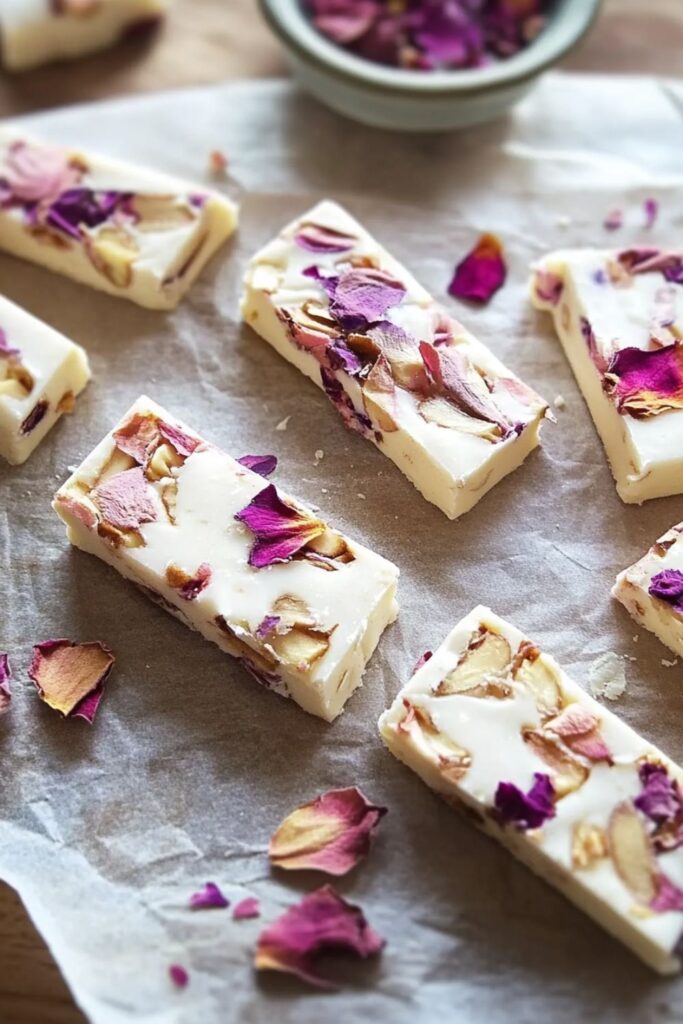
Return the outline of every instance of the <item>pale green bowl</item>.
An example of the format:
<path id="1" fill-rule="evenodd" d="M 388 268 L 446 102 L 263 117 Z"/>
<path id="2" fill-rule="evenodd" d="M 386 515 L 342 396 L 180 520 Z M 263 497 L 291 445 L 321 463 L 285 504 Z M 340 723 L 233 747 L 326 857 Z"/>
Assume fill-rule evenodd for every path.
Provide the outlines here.
<path id="1" fill-rule="evenodd" d="M 421 72 L 383 66 L 352 54 L 322 36 L 309 21 L 299 0 L 259 0 L 263 14 L 284 47 L 291 69 L 302 87 L 331 108 L 354 119 L 377 127 L 411 131 L 430 131 L 456 128 L 495 119 L 527 93 L 542 73 L 568 53 L 586 33 L 597 16 L 602 0 L 557 0 L 547 26 L 532 44 L 515 56 L 485 68 L 456 71 Z"/>

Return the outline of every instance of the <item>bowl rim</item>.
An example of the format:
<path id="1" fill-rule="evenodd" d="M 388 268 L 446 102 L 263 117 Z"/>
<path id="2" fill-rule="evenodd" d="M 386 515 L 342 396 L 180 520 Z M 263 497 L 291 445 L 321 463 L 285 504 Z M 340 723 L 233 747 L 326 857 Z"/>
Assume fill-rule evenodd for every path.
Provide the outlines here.
<path id="1" fill-rule="evenodd" d="M 597 18 L 604 0 L 557 0 L 557 8 L 551 15 L 548 25 L 531 44 L 517 54 L 490 67 L 458 70 L 419 72 L 382 65 L 349 52 L 320 33 L 305 14 L 300 0 L 259 0 L 260 10 L 273 31 L 287 47 L 295 51 L 300 58 L 315 64 L 321 69 L 356 85 L 360 83 L 379 92 L 401 94 L 415 98 L 434 98 L 445 96 L 482 94 L 498 88 L 520 85 L 536 76 L 567 54 L 587 33 Z"/>

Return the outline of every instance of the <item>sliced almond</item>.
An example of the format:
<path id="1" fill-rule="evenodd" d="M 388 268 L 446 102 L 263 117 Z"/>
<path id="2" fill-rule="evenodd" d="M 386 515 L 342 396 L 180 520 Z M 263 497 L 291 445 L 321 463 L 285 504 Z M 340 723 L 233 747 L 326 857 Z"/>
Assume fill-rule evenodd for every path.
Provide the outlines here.
<path id="1" fill-rule="evenodd" d="M 513 677 L 527 687 L 533 696 L 540 711 L 544 714 L 557 714 L 562 707 L 563 702 L 558 678 L 555 672 L 540 655 L 540 651 L 532 645 L 527 645 L 524 650 L 518 651 L 513 669 Z M 524 654 L 520 662 L 519 654 Z"/>
<path id="2" fill-rule="evenodd" d="M 603 859 L 608 855 L 609 849 L 608 839 L 606 831 L 597 825 L 586 823 L 579 823 L 573 828 L 571 853 L 573 866 L 578 869 L 588 869 L 594 866 L 599 860 Z"/>
<path id="3" fill-rule="evenodd" d="M 85 249 L 95 269 L 111 283 L 120 288 L 129 287 L 133 276 L 133 264 L 140 252 L 133 238 L 123 229 L 117 226 L 104 226 L 85 239 Z"/>
<path id="4" fill-rule="evenodd" d="M 439 696 L 469 692 L 472 696 L 477 688 L 483 688 L 486 692 L 481 695 L 503 697 L 511 695 L 511 688 L 505 682 L 512 660 L 512 654 L 510 646 L 506 639 L 499 634 L 482 627 L 474 636 L 458 664 L 435 688 L 434 693 Z"/>
<path id="5" fill-rule="evenodd" d="M 7 364 L 5 379 L 16 382 L 25 394 L 30 394 L 35 385 L 34 379 L 31 373 L 16 358 L 11 358 Z"/>
<path id="6" fill-rule="evenodd" d="M 558 800 L 580 788 L 589 777 L 590 771 L 587 767 L 576 760 L 572 755 L 553 740 L 539 731 L 531 729 L 525 729 L 522 734 L 523 740 L 547 766 L 551 769 L 553 786 Z"/>
<path id="7" fill-rule="evenodd" d="M 286 627 L 288 629 L 296 625 L 306 627 L 315 627 L 317 620 L 304 600 L 292 594 L 287 593 L 279 597 L 273 604 L 272 614 L 279 617 L 280 621 L 278 628 Z"/>
<path id="8" fill-rule="evenodd" d="M 469 416 L 459 410 L 446 399 L 437 397 L 428 399 L 420 403 L 418 408 L 420 414 L 426 421 L 440 426 L 476 436 L 491 442 L 500 441 L 502 434 L 500 427 L 496 424 Z"/>
<path id="9" fill-rule="evenodd" d="M 337 559 L 341 559 L 348 555 L 350 556 L 346 561 L 352 560 L 346 541 L 339 533 L 327 527 L 324 532 L 309 542 L 306 546 L 307 551 L 313 551 L 328 558 Z"/>
<path id="10" fill-rule="evenodd" d="M 157 448 L 149 462 L 145 470 L 145 474 L 148 480 L 153 482 L 172 476 L 172 469 L 181 467 L 184 462 L 184 458 L 177 452 L 173 446 L 168 443 L 162 443 Z"/>
<path id="11" fill-rule="evenodd" d="M 313 664 L 325 655 L 329 647 L 329 634 L 322 631 L 295 626 L 290 631 L 283 635 L 275 633 L 269 639 L 268 643 L 275 653 L 279 661 L 305 672 L 309 670 Z"/>
<path id="12" fill-rule="evenodd" d="M 243 640 L 236 631 L 227 621 L 223 615 L 217 615 L 214 620 L 215 624 L 223 636 L 230 654 L 235 657 L 248 659 L 258 670 L 265 672 L 274 672 L 277 668 L 277 659 L 267 651 L 257 651 Z"/>
<path id="13" fill-rule="evenodd" d="M 97 529 L 98 535 L 107 541 L 115 547 L 119 547 L 136 548 L 145 546 L 145 542 L 141 533 L 136 530 L 120 530 L 104 520 L 98 524 Z"/>
<path id="14" fill-rule="evenodd" d="M 72 391 L 68 391 L 63 394 L 56 407 L 56 413 L 59 415 L 72 413 L 75 407 L 75 396 Z"/>
<path id="15" fill-rule="evenodd" d="M 156 232 L 171 229 L 188 224 L 196 219 L 197 213 L 193 208 L 173 195 L 136 195 L 132 202 L 132 206 L 139 218 L 135 226 L 137 230 L 147 232 Z"/>
<path id="16" fill-rule="evenodd" d="M 657 894 L 657 871 L 656 862 L 646 830 L 636 810 L 630 801 L 624 801 L 615 808 L 610 818 L 608 826 L 608 838 L 611 857 L 618 874 L 635 899 L 642 904 L 648 907 Z"/>

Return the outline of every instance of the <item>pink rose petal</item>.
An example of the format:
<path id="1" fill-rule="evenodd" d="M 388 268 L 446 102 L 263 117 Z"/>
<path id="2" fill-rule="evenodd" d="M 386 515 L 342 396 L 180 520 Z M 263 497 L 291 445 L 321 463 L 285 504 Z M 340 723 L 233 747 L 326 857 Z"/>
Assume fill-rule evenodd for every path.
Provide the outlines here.
<path id="1" fill-rule="evenodd" d="M 150 487 L 141 467 L 135 467 L 117 474 L 96 488 L 93 493 L 94 501 L 105 520 L 113 526 L 123 530 L 137 529 L 143 524 L 157 521 L 157 512 L 151 497 Z"/>
<path id="2" fill-rule="evenodd" d="M 536 294 L 539 299 L 554 306 L 558 304 L 561 298 L 564 288 L 564 281 L 561 276 L 551 271 L 541 269 L 536 272 L 534 280 L 534 285 Z"/>
<path id="3" fill-rule="evenodd" d="M 299 247 L 308 251 L 318 253 L 341 253 L 353 249 L 357 242 L 356 238 L 328 227 L 311 223 L 306 223 L 301 225 L 294 239 Z"/>
<path id="4" fill-rule="evenodd" d="M 670 911 L 683 911 L 683 890 L 662 873 L 657 880 L 658 886 L 656 895 L 650 904 L 650 909 L 660 913 Z"/>
<path id="5" fill-rule="evenodd" d="M 54 200 L 63 192 L 71 188 L 79 182 L 83 172 L 81 167 L 75 164 L 64 151 L 54 147 L 33 145 L 23 141 L 16 141 L 10 147 L 4 163 L 0 165 L 0 178 L 9 190 L 12 199 L 25 203 L 48 202 Z"/>
<path id="6" fill-rule="evenodd" d="M 186 458 L 193 454 L 198 447 L 202 443 L 199 439 L 189 435 L 179 427 L 169 424 L 159 420 L 157 425 L 162 436 L 176 451 L 181 456 Z"/>
<path id="7" fill-rule="evenodd" d="M 260 900 L 256 897 L 245 897 L 234 906 L 231 917 L 235 920 L 243 920 L 255 918 L 260 916 Z"/>
<path id="8" fill-rule="evenodd" d="M 560 737 L 572 751 L 592 761 L 597 762 L 604 761 L 612 764 L 612 754 L 600 733 L 599 728 L 600 723 L 598 717 L 576 703 L 569 705 L 555 718 L 547 724 L 547 728 Z"/>
<path id="9" fill-rule="evenodd" d="M 615 208 L 608 213 L 603 221 L 603 227 L 609 231 L 615 231 L 620 229 L 623 225 L 623 212 L 621 209 Z"/>
<path id="10" fill-rule="evenodd" d="M 255 568 L 263 568 L 278 562 L 285 562 L 314 539 L 322 534 L 326 528 L 325 524 L 301 510 L 284 502 L 279 496 L 275 487 L 271 484 L 257 494 L 247 506 L 235 515 L 235 519 L 245 524 L 254 534 L 256 538 L 249 555 L 249 564 Z"/>
<path id="11" fill-rule="evenodd" d="M 341 876 L 352 870 L 369 851 L 372 834 L 387 809 L 371 803 L 356 786 L 343 789 L 332 790 L 301 806 L 285 818 L 271 838 L 269 852 L 271 863 L 278 867 L 289 870 L 319 870 L 335 876 Z"/>
<path id="12" fill-rule="evenodd" d="M 476 392 L 467 379 L 476 372 L 467 359 L 455 346 L 442 347 L 437 348 L 425 342 L 420 342 L 420 352 L 428 373 L 443 395 L 465 414 L 480 420 L 497 424 L 505 438 L 511 431 L 510 424 L 505 421 L 494 403 Z"/>
<path id="13" fill-rule="evenodd" d="M 350 951 L 363 958 L 375 955 L 383 948 L 384 942 L 370 927 L 361 909 L 347 902 L 330 886 L 325 886 L 305 896 L 272 924 L 265 928 L 259 937 L 254 964 L 258 970 L 274 970 L 293 974 L 310 984 L 320 988 L 333 989 L 335 985 L 318 974 L 315 968 L 316 957 L 320 952 L 335 949 Z"/>
<path id="14" fill-rule="evenodd" d="M 220 889 L 214 882 L 207 882 L 201 890 L 195 893 L 190 896 L 190 908 L 194 910 L 228 908 L 229 902 Z"/>
<path id="15" fill-rule="evenodd" d="M 9 711 L 11 702 L 11 696 L 10 683 L 12 678 L 12 674 L 8 654 L 4 652 L 0 652 L 0 717 Z"/>
<path id="16" fill-rule="evenodd" d="M 7 339 L 7 335 L 4 329 L 0 328 L 0 357 L 7 358 L 20 355 L 20 349 L 10 346 L 10 345 Z"/>
<path id="17" fill-rule="evenodd" d="M 156 419 L 150 415 L 135 414 L 127 423 L 114 432 L 113 437 L 116 445 L 121 451 L 130 456 L 141 466 L 146 466 L 159 440 L 159 431 Z"/>
<path id="18" fill-rule="evenodd" d="M 111 650 L 102 642 L 77 643 L 64 639 L 53 639 L 34 645 L 33 656 L 28 674 L 36 686 L 40 697 L 46 704 L 66 717 L 81 717 L 92 724 L 102 698 L 105 684 L 115 660 Z"/>
<path id="19" fill-rule="evenodd" d="M 506 278 L 507 270 L 501 242 L 494 234 L 486 233 L 481 235 L 475 246 L 457 266 L 448 290 L 449 294 L 454 297 L 482 304 L 487 302 L 503 284 Z"/>
<path id="20" fill-rule="evenodd" d="M 623 414 L 627 413 L 636 418 L 644 418 L 683 407 L 683 346 L 677 343 L 660 349 L 644 350 L 633 347 L 624 348 L 617 352 L 609 363 L 604 380 L 604 389 L 615 403 L 618 411 Z"/>
<path id="21" fill-rule="evenodd" d="M 415 665 L 412 671 L 411 675 L 415 675 L 433 656 L 433 651 L 426 650 L 418 660 Z"/>

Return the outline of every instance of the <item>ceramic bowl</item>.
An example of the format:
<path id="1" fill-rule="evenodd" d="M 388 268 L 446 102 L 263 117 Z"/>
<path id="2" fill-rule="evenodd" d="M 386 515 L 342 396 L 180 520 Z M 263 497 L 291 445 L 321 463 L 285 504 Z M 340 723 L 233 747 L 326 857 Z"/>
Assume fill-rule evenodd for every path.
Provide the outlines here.
<path id="1" fill-rule="evenodd" d="M 586 33 L 597 16 L 602 0 L 556 0 L 546 27 L 530 45 L 513 57 L 483 68 L 447 71 L 413 71 L 380 65 L 349 52 L 326 38 L 315 29 L 298 0 L 259 0 L 263 14 L 284 47 L 290 67 L 301 86 L 331 108 L 351 118 L 376 127 L 408 131 L 431 131 L 457 128 L 496 119 L 529 91 L 543 72 L 564 57 Z"/>

